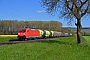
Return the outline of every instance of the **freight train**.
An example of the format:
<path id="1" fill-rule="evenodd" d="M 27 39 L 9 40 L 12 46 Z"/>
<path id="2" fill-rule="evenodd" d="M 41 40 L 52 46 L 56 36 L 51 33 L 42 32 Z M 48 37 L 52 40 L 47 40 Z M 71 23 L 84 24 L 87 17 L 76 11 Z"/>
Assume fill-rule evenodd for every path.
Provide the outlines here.
<path id="1" fill-rule="evenodd" d="M 42 30 L 38 29 L 24 28 L 19 28 L 18 31 L 18 39 L 21 40 L 35 39 L 39 39 L 42 38 L 42 39 L 46 38 L 59 37 L 64 36 L 62 37 L 67 37 L 73 35 L 71 33 L 67 33 L 54 31 Z"/>

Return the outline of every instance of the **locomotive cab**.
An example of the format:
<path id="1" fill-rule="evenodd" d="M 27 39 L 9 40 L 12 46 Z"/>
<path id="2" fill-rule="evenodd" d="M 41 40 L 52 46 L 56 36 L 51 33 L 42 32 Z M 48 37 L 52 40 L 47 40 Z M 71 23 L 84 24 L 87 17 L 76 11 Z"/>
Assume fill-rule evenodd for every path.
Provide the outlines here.
<path id="1" fill-rule="evenodd" d="M 18 38 L 19 40 L 23 40 L 26 39 L 26 29 L 24 28 L 19 28 L 18 33 Z"/>

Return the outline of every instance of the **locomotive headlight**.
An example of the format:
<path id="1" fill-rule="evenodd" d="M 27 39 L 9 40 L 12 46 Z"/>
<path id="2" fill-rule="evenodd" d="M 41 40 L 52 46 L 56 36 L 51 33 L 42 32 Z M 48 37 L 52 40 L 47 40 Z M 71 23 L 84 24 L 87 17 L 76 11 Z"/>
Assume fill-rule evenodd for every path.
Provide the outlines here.
<path id="1" fill-rule="evenodd" d="M 20 33 L 17 34 L 20 35 Z"/>
<path id="2" fill-rule="evenodd" d="M 25 33 L 22 34 L 25 35 Z"/>

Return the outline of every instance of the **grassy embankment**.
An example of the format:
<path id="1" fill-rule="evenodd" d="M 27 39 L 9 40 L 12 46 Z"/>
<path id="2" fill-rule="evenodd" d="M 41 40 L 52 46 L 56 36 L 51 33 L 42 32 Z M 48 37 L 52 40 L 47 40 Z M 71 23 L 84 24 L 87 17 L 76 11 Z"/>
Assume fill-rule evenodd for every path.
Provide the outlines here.
<path id="1" fill-rule="evenodd" d="M 40 42 L 28 43 L 19 44 L 7 45 L 0 46 L 0 60 L 89 60 L 90 58 L 90 43 L 89 45 L 90 41 L 90 37 L 85 37 L 84 35 L 83 39 L 83 43 L 81 44 L 76 44 L 76 38 L 74 37 L 58 38 L 57 38 L 53 40 Z"/>

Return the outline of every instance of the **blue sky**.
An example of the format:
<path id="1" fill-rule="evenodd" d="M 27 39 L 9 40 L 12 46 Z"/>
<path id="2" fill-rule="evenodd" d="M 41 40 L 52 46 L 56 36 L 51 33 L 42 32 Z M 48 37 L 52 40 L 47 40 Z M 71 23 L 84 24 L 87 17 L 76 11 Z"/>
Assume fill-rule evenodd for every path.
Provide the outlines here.
<path id="1" fill-rule="evenodd" d="M 68 27 L 66 26 L 71 27 L 75 27 L 74 23 L 72 23 L 72 26 L 67 25 L 67 21 L 64 20 L 59 18 L 58 15 L 54 16 L 48 15 L 49 14 L 45 13 L 45 9 L 42 7 L 41 6 L 39 2 L 41 0 L 0 0 L 0 20 L 3 20 L 1 19 L 6 20 L 26 20 L 35 21 L 33 20 L 38 21 L 48 21 L 53 20 L 60 21 L 63 25 L 63 27 Z M 83 27 L 90 27 L 90 17 L 86 17 L 88 18 L 84 17 L 82 23 Z"/>

